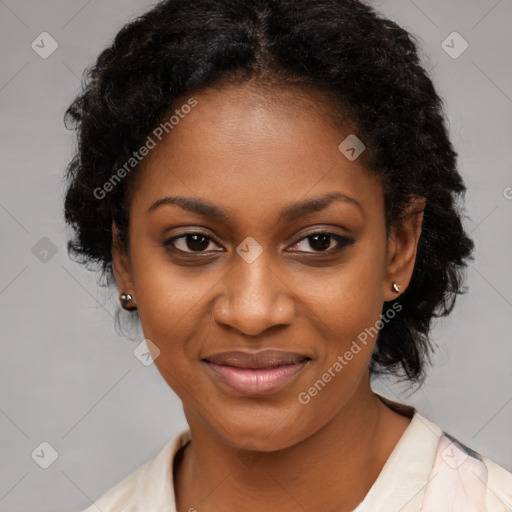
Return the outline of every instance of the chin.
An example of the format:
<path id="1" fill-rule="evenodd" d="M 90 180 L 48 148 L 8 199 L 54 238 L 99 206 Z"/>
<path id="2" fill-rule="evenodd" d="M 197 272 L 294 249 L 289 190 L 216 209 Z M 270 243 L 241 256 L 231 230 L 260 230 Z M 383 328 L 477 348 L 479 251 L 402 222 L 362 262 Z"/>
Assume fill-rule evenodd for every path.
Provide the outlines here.
<path id="1" fill-rule="evenodd" d="M 248 421 L 246 416 L 242 419 L 235 417 L 224 416 L 223 424 L 211 425 L 212 430 L 227 443 L 241 450 L 249 450 L 265 452 L 271 452 L 288 448 L 299 443 L 314 433 L 317 429 L 317 424 L 302 424 L 297 413 L 289 412 L 276 415 L 269 414 L 266 419 L 256 416 L 254 421 Z"/>

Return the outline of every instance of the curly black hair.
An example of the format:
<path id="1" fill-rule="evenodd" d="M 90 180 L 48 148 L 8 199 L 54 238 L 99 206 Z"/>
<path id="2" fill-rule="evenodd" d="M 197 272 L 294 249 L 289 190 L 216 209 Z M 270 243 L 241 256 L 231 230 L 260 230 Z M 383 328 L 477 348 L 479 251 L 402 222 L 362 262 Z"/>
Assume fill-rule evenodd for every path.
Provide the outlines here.
<path id="1" fill-rule="evenodd" d="M 414 36 L 361 1 L 357 0 L 167 0 L 124 26 L 86 74 L 82 90 L 66 111 L 65 122 L 77 130 L 78 148 L 66 171 L 65 219 L 75 233 L 68 243 L 68 252 L 90 268 L 89 263 L 113 284 L 111 253 L 112 220 L 119 226 L 121 243 L 127 248 L 129 190 L 137 175 L 137 166 L 107 194 L 97 193 L 146 141 L 149 134 L 183 99 L 208 87 L 251 82 L 260 87 L 278 87 L 321 92 L 331 110 L 330 117 L 341 126 L 348 126 L 367 147 L 362 156 L 365 168 L 382 177 L 387 229 L 399 221 L 413 194 L 427 199 L 412 281 L 396 300 L 402 307 L 400 313 L 381 327 L 369 367 L 372 375 L 392 374 L 415 383 L 423 382 L 433 346 L 430 334 L 433 319 L 451 313 L 457 294 L 464 293 L 463 281 L 468 259 L 472 259 L 474 244 L 463 229 L 461 207 L 456 203 L 466 190 L 456 164 L 457 155 L 449 139 L 442 102 L 418 57 L 418 44 Z"/>

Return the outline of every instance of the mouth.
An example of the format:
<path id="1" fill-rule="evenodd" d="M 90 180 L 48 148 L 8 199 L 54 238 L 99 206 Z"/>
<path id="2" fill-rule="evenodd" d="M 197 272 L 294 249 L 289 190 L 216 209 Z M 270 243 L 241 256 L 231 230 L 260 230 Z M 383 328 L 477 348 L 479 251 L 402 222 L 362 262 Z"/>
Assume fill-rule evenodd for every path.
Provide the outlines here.
<path id="1" fill-rule="evenodd" d="M 294 380 L 298 375 L 308 364 L 311 358 L 303 354 L 270 350 L 254 353 L 237 351 L 214 354 L 202 360 L 207 365 L 210 375 L 237 393 L 245 395 L 264 395 L 276 392 Z"/>

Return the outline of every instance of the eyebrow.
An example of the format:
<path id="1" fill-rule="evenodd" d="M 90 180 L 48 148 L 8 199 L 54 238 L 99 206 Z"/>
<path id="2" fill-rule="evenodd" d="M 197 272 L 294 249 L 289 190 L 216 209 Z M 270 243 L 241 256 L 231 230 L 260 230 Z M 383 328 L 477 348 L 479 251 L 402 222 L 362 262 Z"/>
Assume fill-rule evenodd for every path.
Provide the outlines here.
<path id="1" fill-rule="evenodd" d="M 338 192 L 334 192 L 302 202 L 295 203 L 286 207 L 280 212 L 279 221 L 285 220 L 290 221 L 302 216 L 322 210 L 326 208 L 335 201 L 345 202 L 357 206 L 363 214 L 364 212 L 362 206 L 357 200 L 345 194 Z M 150 213 L 163 205 L 176 205 L 185 210 L 221 221 L 228 221 L 231 217 L 229 212 L 208 201 L 180 196 L 165 196 L 152 204 L 148 209 L 146 213 Z"/>

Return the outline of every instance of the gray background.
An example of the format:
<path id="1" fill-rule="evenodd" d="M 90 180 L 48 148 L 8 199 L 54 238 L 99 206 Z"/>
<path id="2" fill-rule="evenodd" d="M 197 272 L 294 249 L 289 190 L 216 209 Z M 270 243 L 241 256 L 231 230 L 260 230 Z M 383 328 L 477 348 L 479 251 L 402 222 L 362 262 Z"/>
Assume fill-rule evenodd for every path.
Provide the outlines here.
<path id="1" fill-rule="evenodd" d="M 0 361 L 0 511 L 35 511 L 80 510 L 156 453 L 171 437 L 186 427 L 180 402 L 152 365 L 146 367 L 132 354 L 143 335 L 131 341 L 115 333 L 113 316 L 117 298 L 96 285 L 96 275 L 68 260 L 62 211 L 63 173 L 73 149 L 74 136 L 64 128 L 62 120 L 65 109 L 79 89 L 80 75 L 126 20 L 149 7 L 150 2 L 121 0 L 0 0 L 0 59 L 1 156 L 0 223 L 2 231 L 0 283 L 2 354 Z M 478 0 L 378 0 L 372 4 L 420 38 L 424 62 L 445 102 L 451 133 L 468 190 L 466 198 L 467 228 L 476 243 L 476 260 L 468 271 L 469 294 L 461 298 L 451 316 L 437 324 L 433 335 L 440 348 L 426 385 L 413 396 L 387 381 L 374 387 L 385 395 L 416 406 L 422 414 L 480 452 L 512 471 L 512 379 L 511 375 L 512 285 L 512 235 L 511 113 L 512 109 L 511 34 L 512 0 Z M 455 30 L 469 43 L 469 48 L 455 60 L 446 53 L 440 43 Z M 30 46 L 43 30 L 49 32 L 60 47 L 44 60 Z M 56 461 L 44 471 L 30 455 L 45 440 L 59 453 Z"/>

